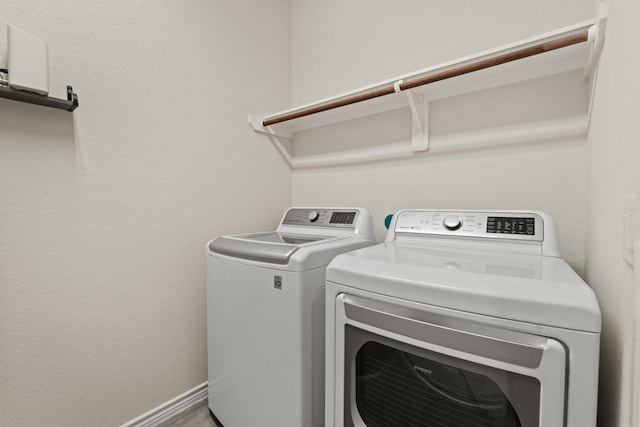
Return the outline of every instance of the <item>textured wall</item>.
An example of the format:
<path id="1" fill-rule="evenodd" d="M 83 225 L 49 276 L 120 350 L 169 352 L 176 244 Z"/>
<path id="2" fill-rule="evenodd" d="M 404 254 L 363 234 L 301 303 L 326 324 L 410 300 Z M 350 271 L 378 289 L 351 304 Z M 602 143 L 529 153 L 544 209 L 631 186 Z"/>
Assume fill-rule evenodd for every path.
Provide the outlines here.
<path id="1" fill-rule="evenodd" d="M 274 227 L 290 200 L 290 171 L 265 139 L 254 134 L 245 121 L 248 113 L 283 109 L 289 105 L 290 30 L 288 1 L 90 1 L 62 0 L 57 2 L 0 0 L 3 23 L 11 24 L 49 43 L 51 93 L 64 98 L 66 84 L 73 84 L 81 106 L 73 113 L 0 99 L 0 425 L 5 426 L 113 426 L 129 420 L 199 384 L 206 381 L 204 250 L 206 241 L 216 235 Z M 6 29 L 0 25 L 0 64 L 5 64 Z"/>
<path id="2" fill-rule="evenodd" d="M 605 44 L 600 64 L 589 142 L 589 218 L 587 262 L 587 278 L 597 294 L 603 313 L 599 415 L 599 426 L 636 426 L 640 419 L 632 423 L 629 417 L 633 407 L 637 412 L 640 405 L 640 396 L 631 394 L 631 375 L 639 365 L 638 354 L 632 359 L 635 338 L 633 332 L 634 320 L 638 322 L 640 314 L 633 311 L 632 305 L 634 292 L 639 292 L 640 283 L 633 281 L 634 270 L 623 259 L 623 211 L 625 200 L 628 196 L 640 194 L 640 84 L 637 77 L 637 70 L 640 65 L 640 4 L 633 0 L 617 0 L 611 2 Z"/>

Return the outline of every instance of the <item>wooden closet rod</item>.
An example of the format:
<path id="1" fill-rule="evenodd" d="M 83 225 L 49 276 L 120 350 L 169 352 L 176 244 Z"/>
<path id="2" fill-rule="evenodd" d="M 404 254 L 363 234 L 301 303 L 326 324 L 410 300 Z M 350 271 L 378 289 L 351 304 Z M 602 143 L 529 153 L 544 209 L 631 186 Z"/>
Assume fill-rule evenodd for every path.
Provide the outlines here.
<path id="1" fill-rule="evenodd" d="M 466 74 L 550 51 L 588 41 L 588 31 L 586 30 L 580 33 L 540 44 L 491 58 L 482 60 L 443 71 L 434 73 L 399 84 L 399 90 L 406 90 Z M 275 124 L 348 105 L 386 95 L 392 94 L 396 92 L 394 84 L 390 85 L 315 106 L 284 114 L 263 120 L 262 125 L 266 127 Z"/>

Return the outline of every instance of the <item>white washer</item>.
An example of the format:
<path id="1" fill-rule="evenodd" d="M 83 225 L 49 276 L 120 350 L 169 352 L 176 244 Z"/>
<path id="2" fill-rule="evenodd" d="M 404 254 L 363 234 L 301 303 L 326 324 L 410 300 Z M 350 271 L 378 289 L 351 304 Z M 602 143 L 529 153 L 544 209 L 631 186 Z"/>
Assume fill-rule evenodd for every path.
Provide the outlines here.
<path id="1" fill-rule="evenodd" d="M 290 208 L 275 231 L 216 238 L 209 243 L 206 260 L 207 282 L 208 390 L 209 408 L 217 424 L 226 427 L 245 427 L 250 426 L 273 427 L 321 426 L 324 422 L 324 291 L 326 266 L 335 255 L 374 244 L 374 237 L 371 215 L 367 210 L 359 208 Z"/>
<path id="2" fill-rule="evenodd" d="M 520 212 L 402 210 L 395 214 L 384 243 L 338 256 L 327 267 L 326 426 L 428 426 L 595 427 L 601 314 L 593 291 L 560 256 L 554 224 L 549 216 L 541 212 Z"/>

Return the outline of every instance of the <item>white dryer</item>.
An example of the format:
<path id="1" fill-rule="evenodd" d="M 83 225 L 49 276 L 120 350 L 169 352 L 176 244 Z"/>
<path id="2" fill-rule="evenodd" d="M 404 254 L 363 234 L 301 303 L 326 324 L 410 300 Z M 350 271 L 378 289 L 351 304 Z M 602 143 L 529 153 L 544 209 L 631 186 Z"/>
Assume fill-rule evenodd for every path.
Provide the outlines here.
<path id="1" fill-rule="evenodd" d="M 285 427 L 322 426 L 324 422 L 324 357 L 325 269 L 330 260 L 338 254 L 375 244 L 371 214 L 362 208 L 290 208 L 275 231 L 214 238 L 208 245 L 206 258 L 207 290 L 208 390 L 209 408 L 217 424 L 226 427 Z"/>
<path id="2" fill-rule="evenodd" d="M 335 257 L 327 269 L 326 426 L 416 426 L 595 427 L 601 314 L 594 293 L 560 256 L 553 220 L 543 212 L 516 212 L 404 210 L 395 214 L 384 243 Z"/>

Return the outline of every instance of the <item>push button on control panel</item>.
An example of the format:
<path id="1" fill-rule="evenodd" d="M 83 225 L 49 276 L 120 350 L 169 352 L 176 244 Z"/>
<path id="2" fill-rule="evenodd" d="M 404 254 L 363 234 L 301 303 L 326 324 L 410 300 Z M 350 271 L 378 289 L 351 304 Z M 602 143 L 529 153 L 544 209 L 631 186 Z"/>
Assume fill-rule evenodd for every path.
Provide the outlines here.
<path id="1" fill-rule="evenodd" d="M 535 219 L 532 217 L 495 217 L 488 217 L 486 233 L 521 235 L 528 235 L 530 236 L 535 235 Z"/>

